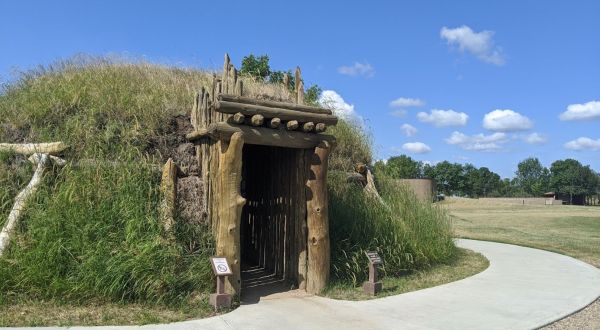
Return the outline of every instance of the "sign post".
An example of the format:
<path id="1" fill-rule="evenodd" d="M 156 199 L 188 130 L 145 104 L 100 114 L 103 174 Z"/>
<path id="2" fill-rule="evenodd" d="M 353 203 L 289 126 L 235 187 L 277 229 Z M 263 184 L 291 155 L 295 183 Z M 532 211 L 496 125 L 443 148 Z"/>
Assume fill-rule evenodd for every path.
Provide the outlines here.
<path id="1" fill-rule="evenodd" d="M 213 271 L 216 277 L 216 293 L 210 295 L 209 302 L 217 309 L 223 307 L 231 307 L 232 298 L 230 294 L 225 293 L 225 276 L 233 275 L 226 258 L 222 257 L 211 257 L 211 263 Z"/>
<path id="2" fill-rule="evenodd" d="M 375 295 L 382 290 L 382 283 L 378 281 L 377 267 L 383 263 L 381 258 L 376 251 L 365 251 L 366 254 L 369 260 L 369 280 L 363 283 L 363 291 L 367 294 L 371 295 Z"/>

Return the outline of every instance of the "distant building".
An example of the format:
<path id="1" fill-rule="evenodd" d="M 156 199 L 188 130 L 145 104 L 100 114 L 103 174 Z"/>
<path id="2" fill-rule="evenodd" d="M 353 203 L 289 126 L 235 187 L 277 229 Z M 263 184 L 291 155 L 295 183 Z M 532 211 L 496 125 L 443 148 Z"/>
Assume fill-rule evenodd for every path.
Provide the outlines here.
<path id="1" fill-rule="evenodd" d="M 424 201 L 433 202 L 437 199 L 436 192 L 437 192 L 436 188 L 436 184 L 435 180 L 431 179 L 398 179 L 399 182 L 408 186 L 411 188 L 419 200 Z"/>
<path id="2" fill-rule="evenodd" d="M 584 195 L 572 195 L 565 193 L 546 192 L 545 194 L 544 192 L 544 197 L 548 199 L 552 198 L 554 200 L 560 200 L 562 205 L 563 204 L 580 205 L 585 205 L 586 200 Z"/>

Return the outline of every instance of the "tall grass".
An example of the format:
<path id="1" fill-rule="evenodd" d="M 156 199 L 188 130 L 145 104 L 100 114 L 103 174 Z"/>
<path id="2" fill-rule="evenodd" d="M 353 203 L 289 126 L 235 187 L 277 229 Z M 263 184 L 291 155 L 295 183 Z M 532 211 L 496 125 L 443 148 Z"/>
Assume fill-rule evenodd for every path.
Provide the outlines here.
<path id="1" fill-rule="evenodd" d="M 365 194 L 362 188 L 355 184 L 346 182 L 345 173 L 335 172 L 330 175 L 329 191 L 330 205 L 330 230 L 332 249 L 332 276 L 341 281 L 350 281 L 356 285 L 367 277 L 367 259 L 364 251 L 378 251 L 385 261 L 382 270 L 385 275 L 396 276 L 439 263 L 450 261 L 455 257 L 456 251 L 453 241 L 450 220 L 443 210 L 428 203 L 420 202 L 407 187 L 396 183 L 391 179 L 384 177 L 378 178 L 379 191 L 383 201 Z"/>
<path id="2" fill-rule="evenodd" d="M 0 291 L 6 299 L 26 295 L 30 298 L 76 301 L 89 300 L 174 302 L 182 300 L 194 292 L 207 292 L 212 285 L 210 268 L 206 260 L 214 251 L 209 229 L 202 226 L 191 226 L 181 222 L 176 229 L 177 245 L 163 239 L 156 212 L 158 193 L 159 173 L 147 166 L 132 163 L 123 166 L 117 171 L 112 167 L 88 167 L 80 168 L 69 166 L 57 171 L 55 180 L 47 176 L 46 181 L 27 210 L 22 226 L 18 244 L 12 245 L 8 256 L 0 260 Z"/>
<path id="3" fill-rule="evenodd" d="M 0 227 L 3 226 L 14 203 L 14 198 L 22 188 L 26 186 L 31 177 L 33 172 L 33 168 L 29 162 L 24 157 L 8 152 L 0 152 Z"/>

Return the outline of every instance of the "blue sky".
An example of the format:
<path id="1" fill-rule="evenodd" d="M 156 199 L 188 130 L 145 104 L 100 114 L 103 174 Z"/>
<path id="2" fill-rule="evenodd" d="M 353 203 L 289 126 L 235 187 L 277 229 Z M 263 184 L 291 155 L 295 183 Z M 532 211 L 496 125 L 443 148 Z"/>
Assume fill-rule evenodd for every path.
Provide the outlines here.
<path id="1" fill-rule="evenodd" d="M 345 109 L 345 114 L 361 118 L 373 133 L 378 159 L 405 153 L 419 160 L 433 162 L 444 160 L 485 166 L 505 177 L 512 176 L 519 161 L 530 156 L 538 157 L 547 167 L 555 159 L 574 158 L 600 172 L 600 35 L 600 1 L 401 1 L 395 2 L 251 1 L 163 1 L 2 1 L 0 5 L 0 81 L 7 81 L 15 69 L 26 69 L 79 53 L 123 55 L 182 66 L 219 68 L 224 52 L 229 52 L 238 66 L 243 56 L 252 53 L 269 55 L 274 69 L 286 69 L 301 65 L 306 84 L 316 83 L 329 92 L 325 95 Z"/>

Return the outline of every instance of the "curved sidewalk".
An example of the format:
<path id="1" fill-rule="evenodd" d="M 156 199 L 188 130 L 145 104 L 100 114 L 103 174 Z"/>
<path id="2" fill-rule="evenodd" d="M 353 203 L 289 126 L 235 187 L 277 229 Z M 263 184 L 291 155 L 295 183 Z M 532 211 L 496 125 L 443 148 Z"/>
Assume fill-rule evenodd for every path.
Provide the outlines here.
<path id="1" fill-rule="evenodd" d="M 480 274 L 455 282 L 440 286 L 390 297 L 360 302 L 340 301 L 312 296 L 265 299 L 256 304 L 244 305 L 230 313 L 210 318 L 162 325 L 151 325 L 139 327 L 145 329 L 318 329 L 532 329 L 540 327 L 573 313 L 586 306 L 600 296 L 600 270 L 588 264 L 566 256 L 545 251 L 505 244 L 470 240 L 457 240 L 458 245 L 481 253 L 489 259 L 490 267 Z M 104 329 L 133 328 L 137 327 L 99 327 Z"/>

